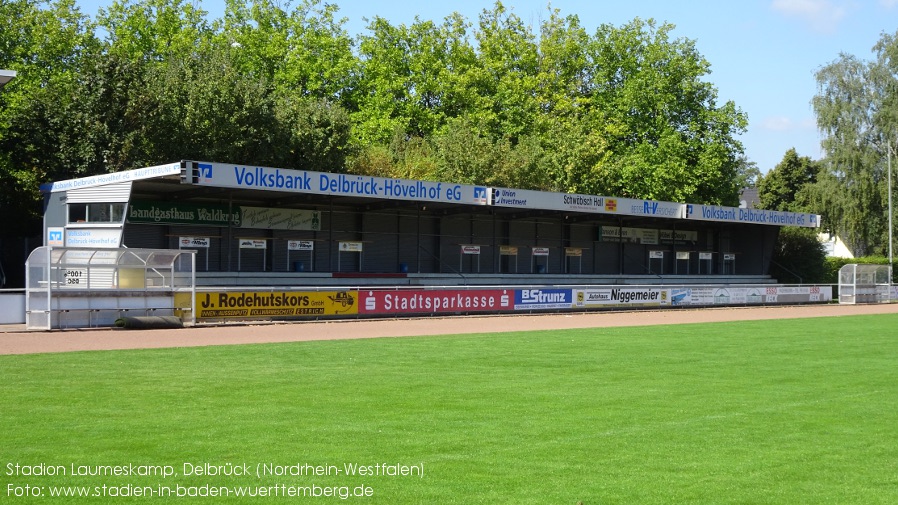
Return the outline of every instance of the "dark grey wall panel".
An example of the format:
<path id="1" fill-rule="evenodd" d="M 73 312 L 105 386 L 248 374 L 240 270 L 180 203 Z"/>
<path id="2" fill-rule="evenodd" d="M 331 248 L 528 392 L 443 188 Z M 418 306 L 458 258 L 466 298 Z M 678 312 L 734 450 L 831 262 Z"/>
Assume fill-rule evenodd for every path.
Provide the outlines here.
<path id="1" fill-rule="evenodd" d="M 124 228 L 122 244 L 130 248 L 150 248 L 154 249 L 167 248 L 178 248 L 178 242 L 172 242 L 167 235 L 170 227 L 163 225 L 144 225 L 126 224 Z"/>

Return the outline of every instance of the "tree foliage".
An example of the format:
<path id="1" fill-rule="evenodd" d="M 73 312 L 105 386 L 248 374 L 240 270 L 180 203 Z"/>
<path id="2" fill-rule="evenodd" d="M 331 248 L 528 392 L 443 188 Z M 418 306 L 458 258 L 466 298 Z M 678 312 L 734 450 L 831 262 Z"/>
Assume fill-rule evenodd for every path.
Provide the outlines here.
<path id="1" fill-rule="evenodd" d="M 395 25 L 380 17 L 370 20 L 366 32 L 355 37 L 347 33 L 334 5 L 317 0 L 300 0 L 295 5 L 269 0 L 227 0 L 223 18 L 210 20 L 198 3 L 185 0 L 116 0 L 93 20 L 81 14 L 72 0 L 8 0 L 0 3 L 0 67 L 19 71 L 19 77 L 0 94 L 0 182 L 13 189 L 2 196 L 5 215 L 37 217 L 39 183 L 191 158 L 527 188 L 734 205 L 746 164 L 737 135 L 745 130 L 746 118 L 733 102 L 718 104 L 715 87 L 706 80 L 711 67 L 689 39 L 672 37 L 674 26 L 637 19 L 620 27 L 604 24 L 590 35 L 575 17 L 550 8 L 536 27 L 523 21 L 498 1 L 472 21 L 454 13 L 442 20 L 416 20 L 410 25 Z"/>
<path id="2" fill-rule="evenodd" d="M 81 126 L 91 126 L 91 118 L 85 113 L 79 99 L 83 73 L 82 63 L 85 56 L 97 50 L 100 44 L 93 33 L 93 23 L 76 8 L 73 0 L 60 0 L 50 3 L 27 0 L 0 1 L 0 68 L 17 71 L 18 77 L 0 91 L 0 183 L 5 188 L 0 194 L 0 213 L 7 217 L 3 232 L 10 237 L 28 235 L 39 225 L 41 208 L 38 186 L 49 179 L 68 178 L 83 171 L 89 149 L 82 140 Z"/>
<path id="3" fill-rule="evenodd" d="M 805 156 L 799 156 L 793 147 L 786 152 L 781 162 L 773 169 L 760 179 L 758 186 L 761 208 L 776 210 L 798 212 L 814 212 L 810 200 L 810 186 L 816 183 L 821 169 L 820 163 L 816 162 Z"/>
<path id="4" fill-rule="evenodd" d="M 838 59 L 821 68 L 816 75 L 818 91 L 813 100 L 818 125 L 823 135 L 823 146 L 826 152 L 826 169 L 813 189 L 812 196 L 814 203 L 824 213 L 824 225 L 831 231 L 841 236 L 857 256 L 884 252 L 888 247 L 888 200 L 887 169 L 890 159 L 894 165 L 898 138 L 898 45 L 895 35 L 884 34 L 873 49 L 876 57 L 873 61 L 864 61 L 853 55 L 841 54 Z"/>
<path id="5" fill-rule="evenodd" d="M 826 282 L 826 255 L 824 245 L 818 240 L 816 230 L 805 228 L 794 228 L 784 227 L 780 231 L 776 246 L 773 255 L 769 274 L 781 283 L 813 283 Z"/>

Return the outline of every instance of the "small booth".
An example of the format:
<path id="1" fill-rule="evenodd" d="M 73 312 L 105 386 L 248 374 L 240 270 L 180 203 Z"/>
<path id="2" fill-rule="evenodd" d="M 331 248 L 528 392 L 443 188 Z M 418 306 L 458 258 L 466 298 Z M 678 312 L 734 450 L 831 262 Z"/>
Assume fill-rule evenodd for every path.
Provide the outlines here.
<path id="1" fill-rule="evenodd" d="M 26 262 L 26 324 L 29 329 L 52 329 L 113 326 L 118 318 L 128 316 L 178 316 L 186 325 L 195 323 L 195 250 L 175 249 L 102 249 L 54 247 L 44 246 L 34 249 Z"/>
<path id="2" fill-rule="evenodd" d="M 840 268 L 839 275 L 839 304 L 873 303 L 889 303 L 891 286 L 892 270 L 890 265 L 857 264 L 848 264 Z"/>
<path id="3" fill-rule="evenodd" d="M 243 271 L 242 264 L 242 259 L 245 251 L 249 254 L 256 254 L 261 256 L 262 260 L 262 271 L 267 271 L 267 260 L 268 238 L 238 237 L 238 260 L 237 267 L 238 271 Z"/>
<path id="4" fill-rule="evenodd" d="M 209 272 L 209 250 L 211 246 L 211 237 L 199 237 L 179 236 L 179 249 L 202 249 L 204 252 L 203 259 L 204 257 L 204 270 Z"/>

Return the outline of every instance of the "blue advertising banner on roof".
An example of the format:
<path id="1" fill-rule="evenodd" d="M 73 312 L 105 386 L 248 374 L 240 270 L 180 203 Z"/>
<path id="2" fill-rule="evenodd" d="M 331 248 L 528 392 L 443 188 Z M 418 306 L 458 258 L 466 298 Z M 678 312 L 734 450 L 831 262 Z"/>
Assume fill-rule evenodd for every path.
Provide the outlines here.
<path id="1" fill-rule="evenodd" d="M 493 196 L 492 201 L 494 206 L 547 210 L 567 211 L 604 214 L 636 216 L 647 216 L 663 218 L 685 218 L 686 205 L 681 203 L 592 195 L 569 193 L 562 193 L 504 188 L 492 188 Z"/>
<path id="2" fill-rule="evenodd" d="M 480 186 L 439 182 L 332 173 L 198 161 L 181 162 L 62 181 L 41 185 L 41 192 L 56 192 L 131 182 L 144 179 L 180 175 L 183 183 L 223 188 L 263 190 L 283 192 L 472 205 L 490 205 L 498 207 L 545 210 L 624 216 L 636 216 L 669 219 L 677 219 L 816 228 L 820 227 L 820 216 L 815 214 L 669 202 L 604 196 Z"/>
<path id="3" fill-rule="evenodd" d="M 820 216 L 815 214 L 729 207 L 711 205 L 691 204 L 616 197 L 550 192 L 504 188 L 491 188 L 493 205 L 503 207 L 577 212 L 629 216 L 640 216 L 671 219 L 688 219 L 700 221 L 713 221 L 816 228 L 820 226 Z"/>
<path id="4" fill-rule="evenodd" d="M 694 220 L 760 224 L 779 226 L 790 226 L 812 228 L 820 227 L 820 217 L 815 214 L 768 210 L 730 207 L 711 205 L 687 204 L 686 218 Z"/>
<path id="5" fill-rule="evenodd" d="M 263 190 L 354 197 L 363 197 L 477 205 L 488 205 L 488 192 L 487 187 L 437 182 L 345 174 L 338 174 L 299 170 L 206 162 L 184 162 L 196 170 L 192 184 L 228 188 Z"/>
<path id="6" fill-rule="evenodd" d="M 125 171 L 117 172 L 55 182 L 41 185 L 40 188 L 41 192 L 46 193 L 56 192 L 119 183 L 172 175 L 179 175 L 181 170 L 180 163 L 168 164 Z"/>

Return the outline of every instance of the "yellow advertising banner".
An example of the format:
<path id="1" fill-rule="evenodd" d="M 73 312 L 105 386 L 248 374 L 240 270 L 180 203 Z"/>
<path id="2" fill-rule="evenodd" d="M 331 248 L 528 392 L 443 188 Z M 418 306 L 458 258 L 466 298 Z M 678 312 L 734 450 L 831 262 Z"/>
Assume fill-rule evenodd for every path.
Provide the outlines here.
<path id="1" fill-rule="evenodd" d="M 359 296 L 357 291 L 298 292 L 288 291 L 264 292 L 211 292 L 197 293 L 196 298 L 197 319 L 246 318 L 287 317 L 310 317 L 336 315 L 353 315 L 358 313 L 357 301 Z"/>

